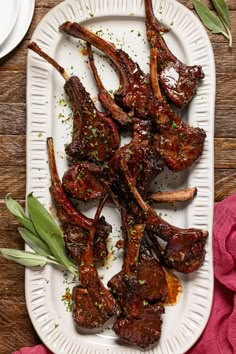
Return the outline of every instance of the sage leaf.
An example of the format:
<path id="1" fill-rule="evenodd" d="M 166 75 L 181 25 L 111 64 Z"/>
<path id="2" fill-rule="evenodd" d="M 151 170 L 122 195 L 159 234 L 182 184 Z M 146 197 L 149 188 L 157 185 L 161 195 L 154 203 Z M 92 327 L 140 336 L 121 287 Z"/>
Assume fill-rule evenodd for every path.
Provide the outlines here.
<path id="1" fill-rule="evenodd" d="M 25 266 L 31 267 L 35 267 L 39 266 L 41 267 L 45 266 L 47 262 L 47 258 L 41 255 L 36 254 L 31 252 L 23 251 L 12 249 L 4 248 L 0 248 L 0 253 L 4 258 L 8 259 Z"/>
<path id="2" fill-rule="evenodd" d="M 36 231 L 32 222 L 29 218 L 25 213 L 22 207 L 17 201 L 13 200 L 10 196 L 10 194 L 7 194 L 5 198 L 5 203 L 8 209 L 11 213 L 18 221 L 20 224 L 29 230 L 33 233 L 36 234 Z"/>
<path id="3" fill-rule="evenodd" d="M 30 217 L 37 232 L 41 238 L 47 245 L 50 250 L 52 255 L 56 258 L 59 263 L 63 265 L 68 269 L 74 265 L 68 258 L 66 254 L 65 249 L 63 238 L 60 229 L 49 213 L 39 201 L 38 199 L 31 194 L 29 194 L 27 198 L 28 208 Z"/>
<path id="4" fill-rule="evenodd" d="M 51 252 L 47 245 L 46 245 L 44 241 L 43 242 L 37 234 L 37 236 L 30 231 L 24 228 L 18 228 L 18 230 L 21 236 L 28 245 L 36 252 L 41 255 L 46 256 L 51 256 Z"/>
<path id="5" fill-rule="evenodd" d="M 228 38 L 228 36 L 226 32 L 225 34 L 225 30 L 223 25 L 219 18 L 211 11 L 210 12 L 209 8 L 198 0 L 193 0 L 193 4 L 196 11 L 199 17 L 205 26 L 214 33 L 221 33 Z"/>
<path id="6" fill-rule="evenodd" d="M 229 30 L 231 28 L 230 17 L 229 11 L 226 2 L 223 0 L 212 0 L 212 2 L 217 12 L 217 13 L 224 24 Z"/>

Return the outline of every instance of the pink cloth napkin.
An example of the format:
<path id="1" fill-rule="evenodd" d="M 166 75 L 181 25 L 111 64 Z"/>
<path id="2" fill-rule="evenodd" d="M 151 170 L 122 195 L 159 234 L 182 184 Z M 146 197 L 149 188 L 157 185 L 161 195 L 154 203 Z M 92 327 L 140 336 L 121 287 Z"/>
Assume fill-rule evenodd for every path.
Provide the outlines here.
<path id="1" fill-rule="evenodd" d="M 236 193 L 215 205 L 214 214 L 213 249 L 214 272 L 215 276 L 213 305 L 210 317 L 206 327 L 202 335 L 196 343 L 186 354 L 236 354 Z M 53 354 L 41 344 L 31 348 L 23 348 L 19 351 L 11 354 Z"/>
<path id="2" fill-rule="evenodd" d="M 14 354 L 53 354 L 52 352 L 43 345 L 37 345 L 33 347 L 25 347 L 21 349 L 18 351 L 11 353 Z"/>
<path id="3" fill-rule="evenodd" d="M 236 353 L 236 193 L 215 205 L 214 214 L 213 249 L 214 273 L 215 277 L 213 306 L 209 320 L 205 329 L 198 341 L 186 354 L 232 354 Z"/>

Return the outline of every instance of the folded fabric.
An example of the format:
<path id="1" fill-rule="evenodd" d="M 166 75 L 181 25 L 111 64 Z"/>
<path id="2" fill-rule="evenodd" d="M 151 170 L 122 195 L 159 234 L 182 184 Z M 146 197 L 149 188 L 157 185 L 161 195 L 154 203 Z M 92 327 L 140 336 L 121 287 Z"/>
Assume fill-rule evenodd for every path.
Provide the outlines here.
<path id="1" fill-rule="evenodd" d="M 204 332 L 196 343 L 186 354 L 236 354 L 236 193 L 215 205 L 214 214 L 213 243 L 213 259 L 215 280 L 214 287 L 214 296 L 212 309 L 210 317 Z M 12 354 L 53 354 L 41 344 L 31 348 L 24 348 Z"/>
<path id="2" fill-rule="evenodd" d="M 43 345 L 35 345 L 37 346 L 29 347 L 25 347 L 21 349 L 18 351 L 11 353 L 14 354 L 53 354 L 52 352 Z"/>
<path id="3" fill-rule="evenodd" d="M 197 342 L 186 354 L 232 354 L 236 353 L 236 193 L 215 205 L 214 214 L 213 243 L 213 258 L 215 282 L 214 287 L 214 296 L 212 309 L 210 317 L 206 327 L 202 335 Z"/>

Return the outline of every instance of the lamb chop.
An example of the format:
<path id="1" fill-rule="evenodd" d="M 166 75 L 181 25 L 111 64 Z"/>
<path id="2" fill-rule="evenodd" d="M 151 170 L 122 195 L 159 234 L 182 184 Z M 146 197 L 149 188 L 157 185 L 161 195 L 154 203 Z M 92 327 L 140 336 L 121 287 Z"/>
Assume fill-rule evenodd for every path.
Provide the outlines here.
<path id="1" fill-rule="evenodd" d="M 157 49 L 157 55 L 156 59 L 160 70 L 159 75 L 159 79 L 161 86 L 169 99 L 178 107 L 181 108 L 187 104 L 192 98 L 196 91 L 197 85 L 200 80 L 204 78 L 204 74 L 200 65 L 187 66 L 174 56 L 169 49 L 163 37 L 163 33 L 170 31 L 159 23 L 153 12 L 152 0 L 145 0 L 146 22 L 147 39 L 152 47 Z"/>
<path id="2" fill-rule="evenodd" d="M 133 214 L 136 214 L 137 203 L 131 203 L 130 191 L 125 180 L 122 178 L 122 174 L 117 171 L 121 171 L 121 161 L 125 160 L 132 174 L 133 182 L 144 199 L 146 198 L 147 192 L 150 184 L 157 175 L 163 171 L 164 165 L 164 160 L 153 146 L 152 143 L 152 133 L 151 135 L 152 126 L 151 122 L 147 120 L 140 120 L 136 118 L 133 121 L 132 139 L 130 143 L 118 149 L 108 164 L 108 170 L 107 179 L 109 182 L 110 191 L 118 198 L 118 204 L 120 205 L 131 213 L 133 207 L 134 209 Z M 112 197 L 113 201 L 116 198 Z"/>
<path id="3" fill-rule="evenodd" d="M 178 116 L 164 101 L 154 96 L 149 76 L 144 74 L 137 64 L 121 49 L 117 49 L 111 44 L 77 23 L 72 23 L 67 21 L 60 26 L 60 30 L 68 34 L 86 41 L 90 43 L 108 55 L 118 70 L 120 75 L 120 87 L 114 95 L 117 104 L 127 112 L 130 117 L 136 116 L 141 119 L 152 119 L 156 131 L 154 143 L 156 148 L 166 161 L 167 166 L 174 171 L 180 171 L 190 166 L 201 156 L 206 135 L 203 129 L 190 127 L 183 122 Z"/>
<path id="4" fill-rule="evenodd" d="M 66 192 L 69 196 L 78 200 L 81 200 L 85 202 L 90 201 L 98 200 L 102 198 L 106 193 L 103 185 L 99 180 L 103 175 L 103 167 L 93 163 L 89 162 L 77 162 L 70 167 L 65 173 L 62 180 L 63 187 Z"/>
<path id="5" fill-rule="evenodd" d="M 69 76 L 63 68 L 39 48 L 36 43 L 31 43 L 28 47 L 44 58 L 48 62 L 53 65 L 66 81 L 64 87 L 66 93 L 74 111 L 73 123 L 74 121 L 72 142 L 66 147 L 67 154 L 75 159 L 80 160 L 85 159 L 92 162 L 101 163 L 110 159 L 114 152 L 119 146 L 120 142 L 120 138 L 116 124 L 114 123 L 109 114 L 98 111 L 86 90 L 77 76 Z"/>
<path id="6" fill-rule="evenodd" d="M 157 71 L 157 61 L 158 53 L 157 48 L 151 48 L 150 55 L 150 76 L 153 92 L 155 96 L 149 108 L 150 110 L 150 114 L 157 127 L 158 133 L 154 134 L 154 143 L 159 152 L 163 155 L 169 168 L 175 171 L 180 171 L 192 165 L 192 163 L 196 160 L 196 156 L 200 156 L 202 154 L 203 146 L 206 135 L 202 129 L 189 127 L 181 121 L 174 111 L 171 110 L 170 106 L 166 104 L 162 95 L 159 84 L 159 79 Z"/>
<path id="7" fill-rule="evenodd" d="M 127 112 L 129 117 L 138 117 L 142 119 L 148 119 L 148 114 L 146 107 L 152 93 L 149 77 L 140 69 L 139 65 L 132 60 L 123 50 L 115 48 L 114 45 L 106 41 L 79 24 L 67 21 L 60 26 L 60 30 L 68 34 L 86 41 L 99 49 L 107 55 L 115 66 L 120 76 L 120 87 L 114 94 L 116 103 Z M 102 103 L 106 106 L 106 102 L 100 97 Z M 99 84 L 100 92 L 104 90 Z M 95 78 L 97 78 L 96 74 Z"/>
<path id="8" fill-rule="evenodd" d="M 128 127 L 132 121 L 130 117 L 118 106 L 112 98 L 108 91 L 105 88 L 98 74 L 97 69 L 94 62 L 94 57 L 91 49 L 91 45 L 90 43 L 86 43 L 89 59 L 90 65 L 99 91 L 98 96 L 98 97 L 104 108 L 111 114 L 113 119 L 114 119 L 123 127 Z"/>
<path id="9" fill-rule="evenodd" d="M 132 212 L 138 211 L 136 218 L 137 217 L 145 222 L 147 231 L 148 231 L 150 237 L 154 243 L 161 260 L 163 260 L 165 265 L 169 267 L 185 273 L 193 272 L 201 266 L 204 260 L 205 252 L 205 244 L 208 236 L 208 232 L 203 230 L 193 228 L 187 229 L 182 229 L 170 224 L 161 218 L 143 199 L 135 186 L 132 176 L 125 161 L 122 159 L 121 164 L 124 177 L 132 195 L 131 202 L 132 208 Z M 166 242 L 165 249 L 162 249 L 160 245 L 154 239 L 153 234 L 159 237 Z M 135 209 L 133 206 L 135 200 L 141 210 Z"/>
<path id="10" fill-rule="evenodd" d="M 66 247 L 71 257 L 77 261 L 83 253 L 84 245 L 88 238 L 89 231 L 93 225 L 93 220 L 87 217 L 74 207 L 66 195 L 62 187 L 57 171 L 54 152 L 53 139 L 48 137 L 47 145 L 48 143 L 49 165 L 51 174 L 52 184 L 50 190 L 56 205 L 58 217 L 62 223 L 64 230 Z M 104 217 L 101 217 L 96 224 L 96 228 L 94 250 L 94 257 L 96 261 L 101 261 L 107 256 L 106 240 L 111 230 L 111 226 L 106 222 Z"/>
<path id="11" fill-rule="evenodd" d="M 136 275 L 139 283 L 139 295 L 142 300 L 150 303 L 161 302 L 165 301 L 167 294 L 167 285 L 164 271 L 162 266 L 155 257 L 154 259 L 149 246 L 146 241 L 143 237 L 139 246 L 135 246 L 132 250 L 138 253 L 138 258 L 137 271 Z M 128 238 L 128 231 L 134 233 L 132 228 L 135 224 L 134 218 L 129 215 L 129 217 L 125 211 L 125 219 L 123 214 L 122 217 L 122 225 L 123 241 L 122 248 L 124 248 L 125 252 L 128 252 L 127 248 Z M 108 285 L 112 292 L 116 294 L 122 293 L 122 279 L 125 273 L 124 274 L 125 262 L 122 269 L 118 274 L 116 274 L 109 280 Z M 133 260 L 135 256 L 130 254 L 125 254 L 125 257 L 129 260 L 131 256 Z M 132 270 L 135 268 L 132 266 Z"/>
<path id="12" fill-rule="evenodd" d="M 138 259 L 145 226 L 141 224 L 128 225 L 125 253 L 123 268 L 121 272 L 108 283 L 116 294 L 117 300 L 120 304 L 122 309 L 122 313 L 113 326 L 115 333 L 121 338 L 129 343 L 138 345 L 140 347 L 145 348 L 159 340 L 161 332 L 162 321 L 161 316 L 164 311 L 164 307 L 160 304 L 156 303 L 151 305 L 146 297 L 146 295 L 150 296 L 150 290 L 147 286 L 145 290 L 149 289 L 148 294 L 143 289 L 145 281 L 150 281 L 150 272 L 148 276 L 144 269 L 141 273 L 141 277 L 145 276 L 145 280 L 139 278 L 139 266 Z M 157 296 L 156 292 L 154 297 Z"/>
<path id="13" fill-rule="evenodd" d="M 99 218 L 99 215 L 106 200 L 107 196 L 106 196 L 99 205 L 95 216 L 93 225 L 90 230 L 88 238 L 85 243 L 82 255 L 78 261 L 79 275 L 80 285 L 75 287 L 73 291 L 73 301 L 74 299 L 73 314 L 74 320 L 77 326 L 90 329 L 102 327 L 109 318 L 114 315 L 119 315 L 119 308 L 110 292 L 104 286 L 99 278 L 94 262 L 93 252 L 94 244 L 94 239 L 96 224 Z"/>

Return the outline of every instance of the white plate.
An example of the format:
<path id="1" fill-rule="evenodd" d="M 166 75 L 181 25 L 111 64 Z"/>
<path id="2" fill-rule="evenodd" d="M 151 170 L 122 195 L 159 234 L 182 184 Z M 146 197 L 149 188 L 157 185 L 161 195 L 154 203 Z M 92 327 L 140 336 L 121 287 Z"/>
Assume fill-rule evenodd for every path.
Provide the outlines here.
<path id="1" fill-rule="evenodd" d="M 0 13 L 0 45 L 4 42 L 11 32 L 15 24 L 17 18 L 19 7 L 19 1 L 17 0 L 0 0 L 0 7 L 2 10 Z"/>
<path id="2" fill-rule="evenodd" d="M 17 19 L 15 25 L 7 38 L 4 42 L 0 47 L 0 58 L 2 58 L 13 50 L 21 41 L 25 35 L 30 25 L 33 16 L 35 3 L 35 0 L 18 0 L 19 4 L 19 9 Z"/>
<path id="3" fill-rule="evenodd" d="M 154 8 L 158 17 L 173 30 L 165 36 L 170 48 L 187 64 L 201 64 L 206 76 L 200 85 L 194 98 L 184 114 L 184 118 L 189 124 L 204 128 L 207 136 L 203 154 L 198 162 L 190 169 L 181 173 L 164 172 L 158 178 L 158 186 L 169 189 L 177 187 L 198 186 L 198 195 L 192 202 L 179 205 L 178 210 L 168 207 L 159 209 L 167 220 L 181 227 L 196 227 L 209 230 L 209 237 L 206 247 L 207 252 L 204 264 L 198 271 L 189 275 L 179 275 L 184 289 L 177 305 L 166 308 L 161 339 L 153 349 L 149 349 L 148 353 L 163 354 L 177 354 L 186 352 L 200 336 L 207 322 L 211 307 L 213 287 L 212 248 L 213 186 L 213 144 L 214 122 L 215 74 L 213 53 L 207 34 L 197 18 L 187 9 L 174 0 L 166 0 L 158 13 L 159 3 L 154 3 Z M 138 62 L 144 70 L 148 71 L 149 46 L 146 40 L 144 20 L 144 0 L 99 0 L 95 1 L 79 0 L 69 0 L 60 4 L 48 13 L 37 28 L 32 39 L 69 71 L 77 74 L 92 95 L 96 94 L 95 84 L 86 59 L 81 53 L 79 41 L 58 32 L 58 26 L 66 20 L 79 21 L 95 31 L 102 30 L 104 37 L 121 46 Z M 63 102 L 63 80 L 57 72 L 41 58 L 30 51 L 28 55 L 27 106 L 27 193 L 32 191 L 48 208 L 52 202 L 48 190 L 50 180 L 47 160 L 46 139 L 49 135 L 54 137 L 57 162 L 60 176 L 66 170 L 67 166 L 63 145 L 71 140 L 71 120 L 65 121 L 71 111 Z M 49 266 L 42 270 L 26 270 L 26 296 L 29 315 L 38 334 L 44 343 L 55 353 L 118 353 L 127 354 L 140 352 L 137 348 L 118 342 L 114 333 L 108 329 L 98 334 L 78 334 L 74 326 L 71 313 L 67 311 L 61 299 L 66 287 L 72 288 L 74 284 L 69 284 L 61 271 Z M 100 74 L 108 89 L 113 89 L 119 87 L 117 75 L 104 58 L 96 58 Z M 113 227 L 112 235 L 114 244 L 120 235 L 118 211 L 106 206 L 103 214 Z M 117 260 L 109 265 L 109 269 L 103 269 L 105 283 L 121 266 L 122 258 L 117 250 Z"/>

